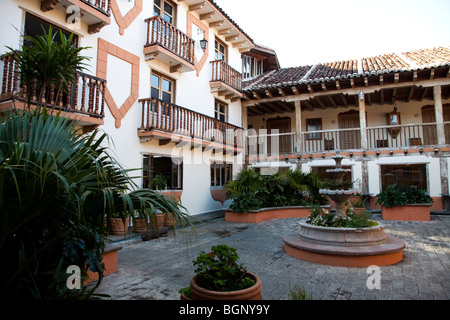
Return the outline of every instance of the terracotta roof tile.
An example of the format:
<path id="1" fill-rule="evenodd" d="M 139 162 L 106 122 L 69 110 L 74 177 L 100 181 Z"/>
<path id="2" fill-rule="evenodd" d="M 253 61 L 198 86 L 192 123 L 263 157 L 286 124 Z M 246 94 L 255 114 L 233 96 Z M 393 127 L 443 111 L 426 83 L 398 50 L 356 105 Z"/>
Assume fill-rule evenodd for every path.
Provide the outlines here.
<path id="1" fill-rule="evenodd" d="M 339 77 L 346 76 L 350 74 L 358 73 L 357 60 L 347 60 L 345 61 L 341 61 L 326 63 L 321 63 L 317 65 L 308 77 L 308 79 L 324 78 Z"/>
<path id="2" fill-rule="evenodd" d="M 403 55 L 410 59 L 420 67 L 430 66 L 435 65 L 439 65 L 450 61 L 450 47 L 438 47 L 431 49 L 424 49 L 407 52 L 404 52 Z"/>
<path id="3" fill-rule="evenodd" d="M 377 56 L 368 58 L 363 58 L 362 61 L 363 72 L 368 72 L 397 69 L 409 69 L 411 66 L 398 55 L 394 53 L 392 54 L 381 55 Z"/>
<path id="4" fill-rule="evenodd" d="M 256 79 L 250 81 L 244 82 L 244 91 L 266 89 L 276 87 L 290 86 L 302 83 L 322 82 L 331 80 L 332 81 L 342 78 L 366 76 L 370 74 L 374 74 L 395 72 L 440 66 L 441 65 L 450 65 L 450 47 L 438 47 L 438 48 L 418 50 L 401 53 L 394 53 L 365 58 L 361 58 L 361 69 L 358 68 L 358 59 L 325 63 L 321 63 L 314 66 L 305 66 L 290 68 L 285 68 L 267 73 Z"/>

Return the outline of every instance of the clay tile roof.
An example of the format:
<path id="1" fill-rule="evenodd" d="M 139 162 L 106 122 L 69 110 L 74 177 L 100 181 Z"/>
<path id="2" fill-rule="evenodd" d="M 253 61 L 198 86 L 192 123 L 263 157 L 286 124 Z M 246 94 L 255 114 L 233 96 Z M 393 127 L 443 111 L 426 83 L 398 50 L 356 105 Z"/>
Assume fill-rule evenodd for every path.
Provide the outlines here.
<path id="1" fill-rule="evenodd" d="M 407 52 L 401 53 L 404 55 L 415 63 L 420 67 L 432 66 L 450 62 L 450 47 L 438 47 L 431 49 L 424 49 Z"/>
<path id="2" fill-rule="evenodd" d="M 312 66 L 305 66 L 290 68 L 285 68 L 269 72 L 255 79 L 243 83 L 244 87 L 244 91 L 258 90 L 262 90 L 270 88 L 290 86 L 305 83 L 333 81 L 338 79 L 367 76 L 371 74 L 375 74 L 406 71 L 440 66 L 445 65 L 450 65 L 450 47 L 438 47 L 438 48 L 418 50 L 408 52 L 387 54 L 355 60 L 350 60 L 322 63 Z M 358 62 L 360 62 L 360 66 L 358 69 Z"/>
<path id="3" fill-rule="evenodd" d="M 257 78 L 243 83 L 243 86 L 248 88 L 252 87 L 253 88 L 259 87 L 263 88 L 268 87 L 273 87 L 285 85 L 288 85 L 293 82 L 297 82 L 301 80 L 305 76 L 312 66 L 304 66 L 298 67 L 285 68 L 273 71 L 267 72 Z"/>
<path id="4" fill-rule="evenodd" d="M 362 58 L 362 64 L 363 72 L 374 72 L 386 70 L 400 70 L 409 69 L 411 66 L 403 59 L 398 55 L 394 53 L 390 54 L 382 55 L 368 58 Z"/>
<path id="5" fill-rule="evenodd" d="M 357 60 L 348 60 L 344 61 L 341 61 L 325 63 L 321 63 L 316 66 L 307 79 L 320 79 L 341 77 L 353 74 L 358 73 Z"/>

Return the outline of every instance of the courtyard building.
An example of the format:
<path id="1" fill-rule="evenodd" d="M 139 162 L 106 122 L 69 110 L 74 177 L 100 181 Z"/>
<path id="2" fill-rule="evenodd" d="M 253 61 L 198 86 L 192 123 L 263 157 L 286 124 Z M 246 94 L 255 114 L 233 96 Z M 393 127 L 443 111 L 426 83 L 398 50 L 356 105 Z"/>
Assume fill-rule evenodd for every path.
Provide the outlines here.
<path id="1" fill-rule="evenodd" d="M 450 47 L 445 47 L 390 53 L 378 56 L 281 69 L 275 50 L 257 43 L 212 0 L 156 0 L 152 1 L 136 0 L 8 0 L 3 3 L 0 19 L 1 90 L 0 111 L 3 117 L 13 108 L 23 108 L 26 104 L 16 66 L 6 54 L 10 49 L 19 50 L 27 43 L 22 36 L 39 36 L 50 27 L 67 35 L 74 33 L 74 45 L 87 48 L 82 54 L 90 58 L 86 72 L 76 74 L 67 92 L 57 92 L 49 86 L 44 95 L 32 97 L 31 103 L 46 105 L 50 111 L 78 121 L 79 127 L 87 134 L 97 128 L 111 136 L 111 149 L 118 162 L 128 169 L 135 169 L 136 183 L 144 188 L 151 187 L 156 176 L 165 176 L 165 189 L 179 193 L 182 203 L 193 216 L 204 218 L 220 215 L 229 205 L 221 187 L 246 166 L 267 172 L 290 168 L 308 172 L 315 169 L 322 178 L 334 163 L 331 157 L 338 153 L 345 156 L 343 166 L 352 170 L 347 178 L 358 183 L 363 193 L 370 198 L 369 206 L 375 209 L 375 195 L 388 185 L 397 182 L 416 186 L 426 190 L 435 199 L 432 210 L 448 210 L 450 131 Z"/>

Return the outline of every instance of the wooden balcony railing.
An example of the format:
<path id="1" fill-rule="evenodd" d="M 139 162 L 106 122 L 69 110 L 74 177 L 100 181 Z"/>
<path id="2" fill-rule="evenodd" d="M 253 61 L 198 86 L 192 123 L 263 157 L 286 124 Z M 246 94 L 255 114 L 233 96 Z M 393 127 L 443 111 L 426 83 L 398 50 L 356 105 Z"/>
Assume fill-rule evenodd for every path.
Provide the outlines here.
<path id="1" fill-rule="evenodd" d="M 300 141 L 297 141 L 295 133 L 273 134 L 261 134 L 248 136 L 248 143 L 247 154 L 264 156 L 269 155 L 279 155 L 297 153 L 313 153 L 332 152 L 338 150 L 361 150 L 363 145 L 360 128 L 352 128 L 350 129 L 344 129 L 326 130 L 302 132 L 300 136 Z M 423 146 L 434 146 L 438 144 L 437 126 L 436 123 L 421 123 L 417 124 L 413 124 L 393 126 L 385 126 L 371 127 L 367 128 L 367 149 L 375 150 L 379 149 L 388 148 L 396 149 Z M 446 144 L 450 144 L 450 122 L 444 122 L 444 131 Z"/>
<path id="2" fill-rule="evenodd" d="M 147 35 L 145 47 L 157 44 L 165 48 L 179 57 L 194 65 L 194 47 L 195 41 L 190 37 L 182 32 L 173 25 L 163 19 L 159 16 L 155 16 L 144 20 L 147 24 Z"/>
<path id="3" fill-rule="evenodd" d="M 85 3 L 104 14 L 108 16 L 110 16 L 111 12 L 111 0 L 80 0 Z"/>
<path id="4" fill-rule="evenodd" d="M 11 100 L 12 99 L 33 105 L 38 105 L 62 110 L 66 112 L 79 113 L 93 117 L 104 118 L 104 95 L 107 81 L 84 73 L 79 72 L 74 75 L 73 82 L 70 83 L 66 90 L 60 90 L 58 85 L 53 84 L 46 87 L 41 93 L 37 91 L 37 80 L 35 79 L 30 88 L 20 84 L 20 73 L 15 62 L 10 56 L 5 54 L 0 58 L 3 62 L 3 71 L 0 101 Z"/>
<path id="5" fill-rule="evenodd" d="M 243 129 L 228 123 L 216 119 L 190 110 L 173 104 L 164 102 L 158 99 L 147 98 L 139 100 L 142 107 L 141 126 L 138 131 L 146 131 L 154 129 L 165 132 L 222 144 L 238 148 L 243 148 Z"/>
<path id="6" fill-rule="evenodd" d="M 211 61 L 211 82 L 222 82 L 241 92 L 242 90 L 242 75 L 236 70 L 223 61 L 221 60 Z"/>

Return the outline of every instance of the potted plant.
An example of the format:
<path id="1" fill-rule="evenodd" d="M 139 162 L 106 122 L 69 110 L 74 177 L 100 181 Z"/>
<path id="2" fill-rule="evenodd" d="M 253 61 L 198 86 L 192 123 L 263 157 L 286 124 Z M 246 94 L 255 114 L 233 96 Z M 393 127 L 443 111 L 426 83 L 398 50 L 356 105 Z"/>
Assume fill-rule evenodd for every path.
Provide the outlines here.
<path id="1" fill-rule="evenodd" d="M 350 201 L 351 201 L 351 206 L 352 210 L 356 213 L 363 213 L 366 211 L 364 199 L 362 195 L 358 194 L 356 195 L 354 195 Z"/>
<path id="2" fill-rule="evenodd" d="M 150 188 L 153 188 L 157 190 L 161 193 L 162 190 L 166 190 L 168 182 L 166 178 L 162 173 L 157 173 L 152 179 L 149 185 Z M 165 216 L 165 214 L 161 212 L 156 212 L 155 215 L 150 215 L 150 221 L 151 229 L 155 230 L 159 230 L 163 228 L 164 224 Z"/>
<path id="3" fill-rule="evenodd" d="M 136 210 L 133 216 L 133 232 L 136 233 L 141 233 L 147 231 L 148 227 L 148 216 L 141 210 Z"/>
<path id="4" fill-rule="evenodd" d="M 385 220 L 400 220 L 423 221 L 430 221 L 430 208 L 433 200 L 425 191 L 409 185 L 393 184 L 388 187 L 377 195 L 377 202 L 375 203 L 382 205 L 382 218 Z"/>
<path id="5" fill-rule="evenodd" d="M 243 265 L 238 263 L 239 258 L 235 248 L 232 248 L 226 245 L 217 245 L 211 247 L 211 252 L 207 253 L 202 251 L 193 262 L 196 274 L 192 279 L 190 285 L 191 296 L 193 300 L 258 300 L 262 299 L 261 292 L 262 287 L 260 278 L 255 274 L 247 271 Z M 186 295 L 189 290 L 185 288 L 182 292 Z"/>
<path id="6" fill-rule="evenodd" d="M 110 219 L 111 227 L 111 231 L 113 235 L 119 236 L 123 236 L 127 235 L 130 218 L 130 214 L 127 212 L 123 211 L 121 212 L 116 212 L 111 215 Z"/>

